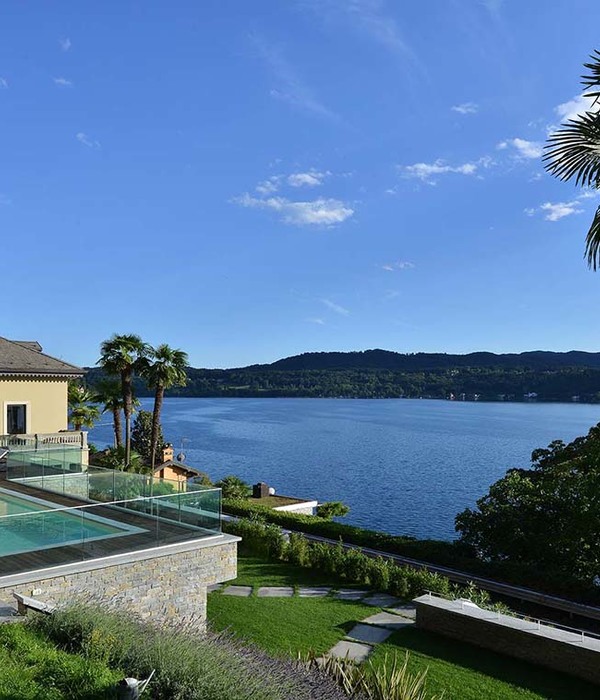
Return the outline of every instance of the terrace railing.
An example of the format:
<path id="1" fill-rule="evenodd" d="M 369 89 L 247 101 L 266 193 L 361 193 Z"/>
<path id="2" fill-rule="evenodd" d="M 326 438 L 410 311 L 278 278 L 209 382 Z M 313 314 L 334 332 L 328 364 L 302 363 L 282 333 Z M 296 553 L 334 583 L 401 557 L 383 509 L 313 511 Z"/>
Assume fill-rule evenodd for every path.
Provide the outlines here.
<path id="1" fill-rule="evenodd" d="M 46 449 L 50 446 L 69 446 L 84 449 L 88 449 L 87 435 L 87 431 L 63 431 L 65 432 L 10 435 L 0 435 L 0 447 L 6 447 L 16 449 L 35 450 Z"/>
<path id="2" fill-rule="evenodd" d="M 54 503 L 51 495 L 41 499 L 37 496 L 10 493 L 7 499 L 18 497 L 20 508 L 31 504 L 31 511 L 0 516 L 0 571 L 3 576 L 31 570 L 121 554 L 218 535 L 221 530 L 220 507 L 220 489 L 206 489 L 195 491 L 149 496 L 138 496 L 106 503 L 93 503 L 72 507 L 62 507 Z"/>

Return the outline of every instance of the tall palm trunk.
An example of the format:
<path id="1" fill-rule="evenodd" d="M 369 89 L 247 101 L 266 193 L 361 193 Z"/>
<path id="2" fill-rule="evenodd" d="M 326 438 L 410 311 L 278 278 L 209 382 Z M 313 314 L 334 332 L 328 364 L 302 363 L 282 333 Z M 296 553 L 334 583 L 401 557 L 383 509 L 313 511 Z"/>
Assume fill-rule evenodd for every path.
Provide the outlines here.
<path id="1" fill-rule="evenodd" d="M 151 442 L 151 467 L 153 473 L 155 466 L 160 418 L 164 395 L 164 385 L 160 383 L 157 383 L 155 391 L 152 425 Z"/>
<path id="2" fill-rule="evenodd" d="M 133 399 L 132 388 L 132 370 L 129 368 L 121 372 L 121 374 L 125 422 L 125 467 L 128 468 L 130 464 L 131 446 L 131 419 Z"/>
<path id="3" fill-rule="evenodd" d="M 116 406 L 112 408 L 113 420 L 113 426 L 115 438 L 115 447 L 119 448 L 123 445 L 122 432 L 121 409 Z"/>

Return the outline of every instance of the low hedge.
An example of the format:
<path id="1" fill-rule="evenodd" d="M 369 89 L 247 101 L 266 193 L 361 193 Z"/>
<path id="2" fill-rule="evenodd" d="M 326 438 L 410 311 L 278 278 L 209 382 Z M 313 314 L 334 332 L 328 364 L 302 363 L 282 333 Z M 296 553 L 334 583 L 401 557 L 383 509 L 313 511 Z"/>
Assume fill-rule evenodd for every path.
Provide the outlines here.
<path id="1" fill-rule="evenodd" d="M 486 577 L 581 601 L 594 604 L 600 603 L 600 592 L 576 580 L 547 571 L 537 571 L 525 565 L 506 562 L 485 562 L 477 558 L 468 547 L 460 543 L 426 539 L 417 539 L 409 536 L 395 535 L 307 515 L 291 512 L 277 511 L 246 499 L 223 499 L 223 509 L 225 513 L 242 517 L 258 517 L 287 529 L 327 538 L 411 558 L 427 563 L 450 567 L 465 573 Z"/>
<path id="2" fill-rule="evenodd" d="M 358 550 L 344 548 L 341 542 L 336 545 L 309 541 L 303 534 L 292 532 L 287 538 L 280 527 L 257 518 L 251 519 L 242 518 L 225 523 L 225 531 L 242 537 L 240 548 L 245 553 L 266 557 L 323 572 L 327 576 L 392 594 L 405 599 L 414 598 L 428 590 L 445 596 L 468 597 L 479 605 L 490 605 L 489 594 L 472 586 L 466 588 L 451 584 L 448 578 L 433 572 L 404 565 L 399 566 L 384 558 L 367 556 Z"/>

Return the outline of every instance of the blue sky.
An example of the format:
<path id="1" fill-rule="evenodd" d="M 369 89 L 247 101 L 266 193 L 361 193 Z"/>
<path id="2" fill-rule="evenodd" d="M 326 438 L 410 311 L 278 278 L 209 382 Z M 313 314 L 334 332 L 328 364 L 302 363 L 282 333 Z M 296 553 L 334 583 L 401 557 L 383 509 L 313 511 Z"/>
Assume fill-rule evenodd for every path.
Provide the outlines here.
<path id="1" fill-rule="evenodd" d="M 598 198 L 549 177 L 540 166 L 540 150 L 549 129 L 583 106 L 578 81 L 586 57 L 597 47 L 600 5 L 592 0 L 430 0 L 426 4 L 377 0 L 239 0 L 27 3 L 5 0 L 0 28 L 0 222 L 3 244 L 2 286 L 6 292 L 0 335 L 40 341 L 47 352 L 79 364 L 95 363 L 100 342 L 114 332 L 139 332 L 150 343 L 168 342 L 187 351 L 194 366 L 223 367 L 270 361 L 304 351 L 384 348 L 399 351 L 600 350 L 600 326 L 597 322 L 600 276 L 589 271 L 583 260 L 584 237 Z"/>

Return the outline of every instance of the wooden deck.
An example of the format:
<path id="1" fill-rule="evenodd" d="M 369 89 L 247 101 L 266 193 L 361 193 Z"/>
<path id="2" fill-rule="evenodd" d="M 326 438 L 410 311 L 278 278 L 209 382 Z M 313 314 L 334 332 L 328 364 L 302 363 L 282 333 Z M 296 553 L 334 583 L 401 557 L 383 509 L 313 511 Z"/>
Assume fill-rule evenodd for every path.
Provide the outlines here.
<path id="1" fill-rule="evenodd" d="M 0 557 L 0 577 L 13 574 L 113 555 L 195 539 L 216 534 L 212 531 L 187 525 L 181 525 L 109 505 L 99 504 L 85 510 L 113 521 L 143 529 L 143 532 L 128 533 L 118 536 L 70 545 L 50 547 L 34 551 Z M 59 508 L 64 507 L 90 506 L 89 502 L 75 498 L 30 487 L 17 482 L 5 480 L 0 477 L 0 487 L 18 494 L 32 496 L 54 504 Z"/>

